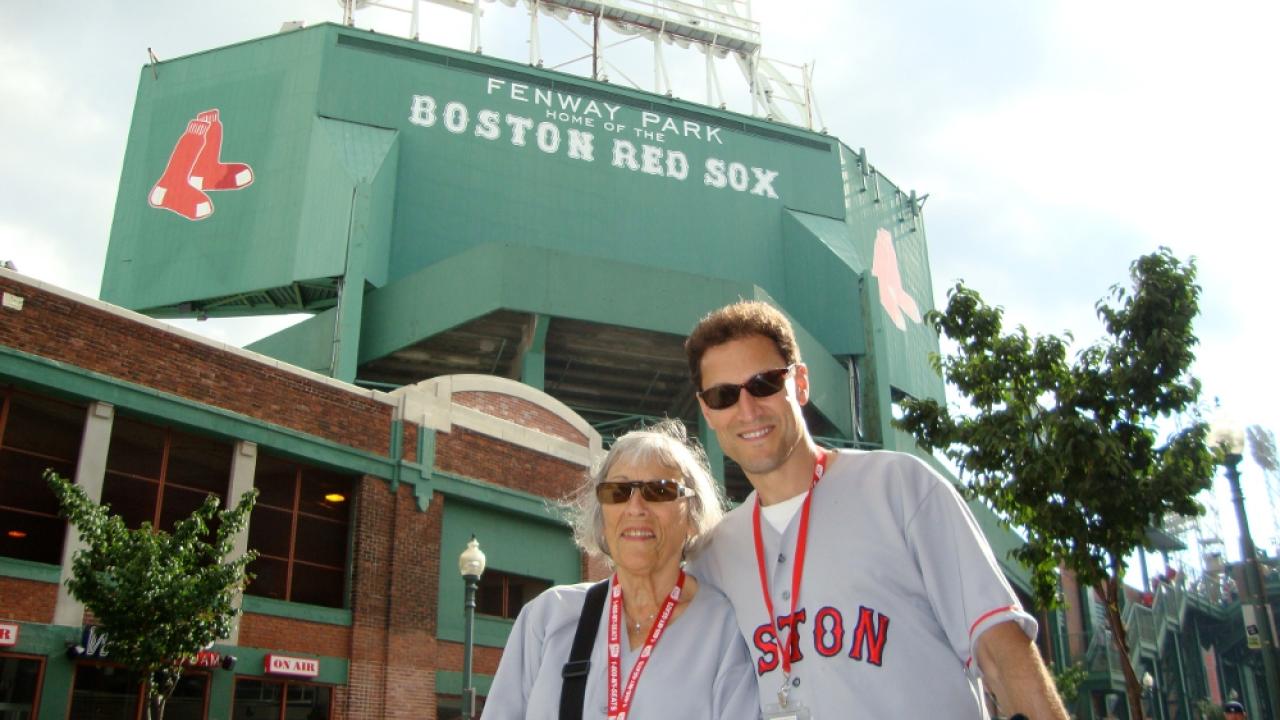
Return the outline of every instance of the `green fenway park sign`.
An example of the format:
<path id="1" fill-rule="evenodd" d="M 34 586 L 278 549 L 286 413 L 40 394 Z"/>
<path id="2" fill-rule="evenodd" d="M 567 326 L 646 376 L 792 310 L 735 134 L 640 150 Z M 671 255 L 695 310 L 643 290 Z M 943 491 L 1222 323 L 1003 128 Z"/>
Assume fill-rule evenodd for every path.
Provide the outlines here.
<path id="1" fill-rule="evenodd" d="M 713 145 L 724 145 L 723 128 L 645 110 L 638 113 L 624 106 L 492 77 L 486 80 L 487 95 L 499 94 L 497 100 L 528 104 L 523 115 L 486 108 L 477 111 L 454 99 L 443 105 L 432 95 L 413 95 L 408 121 L 423 128 L 442 126 L 450 135 L 470 135 L 490 142 L 508 140 L 511 148 L 535 147 L 544 154 L 566 153 L 567 158 L 589 163 L 596 161 L 598 141 L 602 146 L 612 168 L 683 182 L 690 178 L 690 162 L 687 152 L 665 146 L 669 138 L 695 138 Z M 698 164 L 703 186 L 745 192 L 765 198 L 779 199 L 773 186 L 779 172 L 725 159 L 704 152 L 705 160 Z"/>
<path id="2" fill-rule="evenodd" d="M 733 287 L 733 294 L 764 293 L 781 304 L 834 355 L 865 354 L 870 334 L 864 320 L 872 310 L 884 321 L 891 356 L 924 358 L 937 341 L 920 319 L 932 306 L 927 248 L 918 204 L 877 172 L 864 158 L 831 136 L 539 68 L 334 25 L 317 25 L 143 67 L 115 211 L 101 293 L 104 300 L 160 316 L 328 311 L 343 297 L 355 313 L 360 293 L 407 287 L 397 283 L 466 257 L 535 257 L 540 265 L 523 271 L 569 284 L 608 280 L 573 276 L 572 268 L 608 266 L 611 272 L 700 279 L 687 287 Z M 893 363 L 901 387 L 937 386 L 924 362 Z M 561 307 L 552 314 L 629 324 L 595 304 L 588 310 Z M 522 293 L 520 278 L 507 278 L 499 305 Z M 663 299 L 681 306 L 679 317 L 704 310 L 668 292 Z M 494 276 L 490 267 L 469 278 L 469 288 Z"/>
<path id="3" fill-rule="evenodd" d="M 143 69 L 121 182 L 102 292 L 104 298 L 131 308 L 162 312 L 188 303 L 345 275 L 358 251 L 366 280 L 373 288 L 483 244 L 511 243 L 768 285 L 783 281 L 777 255 L 784 213 L 790 210 L 843 223 L 847 213 L 839 142 L 828 136 L 559 73 L 332 25 L 323 25 L 212 50 Z"/>

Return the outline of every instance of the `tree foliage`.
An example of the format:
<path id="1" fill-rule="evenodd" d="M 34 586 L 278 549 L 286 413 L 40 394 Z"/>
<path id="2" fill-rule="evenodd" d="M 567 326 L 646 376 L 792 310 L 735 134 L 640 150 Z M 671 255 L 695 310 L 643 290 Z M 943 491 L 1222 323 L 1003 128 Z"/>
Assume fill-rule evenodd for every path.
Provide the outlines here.
<path id="1" fill-rule="evenodd" d="M 1082 662 L 1078 662 L 1064 668 L 1053 670 L 1053 678 L 1056 689 L 1064 704 L 1071 706 L 1075 704 L 1079 696 L 1081 687 L 1088 678 L 1089 673 Z"/>
<path id="2" fill-rule="evenodd" d="M 245 568 L 257 555 L 253 551 L 230 559 L 235 536 L 244 528 L 257 497 L 256 489 L 245 493 L 233 510 L 219 511 L 219 499 L 211 494 L 190 517 L 177 522 L 170 533 L 147 525 L 131 530 L 121 518 L 88 498 L 81 488 L 49 471 L 45 477 L 60 503 L 61 514 L 75 526 L 86 547 L 75 553 L 68 588 L 74 597 L 85 604 L 108 635 L 111 660 L 117 661 L 146 681 L 149 718 L 162 719 L 164 705 L 182 675 L 183 663 L 213 642 L 230 634 L 237 609 L 234 601 L 250 580 Z"/>
<path id="3" fill-rule="evenodd" d="M 958 345 L 956 354 L 936 360 L 937 368 L 970 406 L 959 414 L 932 400 L 905 399 L 899 427 L 913 434 L 924 449 L 941 451 L 962 470 L 971 490 L 1026 533 L 1027 542 L 1015 553 L 1032 571 L 1036 599 L 1046 606 L 1055 605 L 1059 566 L 1070 568 L 1082 583 L 1099 588 L 1123 654 L 1128 656 L 1118 610 L 1124 559 L 1146 543 L 1146 530 L 1168 514 L 1197 515 L 1204 511 L 1194 498 L 1210 484 L 1216 467 L 1196 407 L 1201 385 L 1190 373 L 1197 339 L 1192 329 L 1200 295 L 1194 261 L 1183 264 L 1166 248 L 1132 262 L 1129 287 L 1117 285 L 1095 307 L 1108 336 L 1068 359 L 1069 336 L 1031 336 L 1023 326 L 1005 333 L 1001 308 L 987 305 L 977 292 L 959 283 L 951 290 L 945 312 L 931 312 L 926 320 Z M 1162 442 L 1160 425 L 1178 426 Z"/>

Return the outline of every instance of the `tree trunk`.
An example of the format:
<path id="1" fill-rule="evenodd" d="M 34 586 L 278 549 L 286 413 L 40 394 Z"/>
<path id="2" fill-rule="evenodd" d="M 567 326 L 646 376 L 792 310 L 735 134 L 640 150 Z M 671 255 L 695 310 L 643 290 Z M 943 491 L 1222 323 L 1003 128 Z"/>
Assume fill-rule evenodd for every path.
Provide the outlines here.
<path id="1" fill-rule="evenodd" d="M 1137 720 L 1145 718 L 1142 707 L 1142 689 L 1135 671 L 1130 661 L 1129 647 L 1126 632 L 1122 621 L 1120 603 L 1122 588 L 1120 580 L 1120 568 L 1113 564 L 1113 572 L 1099 589 L 1105 603 L 1107 619 L 1112 632 L 1113 641 L 1119 653 L 1121 667 L 1124 675 L 1130 718 Z"/>
<path id="2" fill-rule="evenodd" d="M 166 705 L 167 701 L 172 694 L 177 684 L 176 678 L 172 681 L 161 671 L 155 671 L 150 674 L 151 680 L 147 685 L 146 700 L 146 720 L 163 720 Z"/>

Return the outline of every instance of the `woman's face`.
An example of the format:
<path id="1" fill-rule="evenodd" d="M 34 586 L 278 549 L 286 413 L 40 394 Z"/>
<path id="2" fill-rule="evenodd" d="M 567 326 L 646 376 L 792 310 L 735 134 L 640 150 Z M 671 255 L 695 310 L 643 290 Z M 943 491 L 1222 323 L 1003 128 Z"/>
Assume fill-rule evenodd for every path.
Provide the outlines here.
<path id="1" fill-rule="evenodd" d="M 689 496 L 666 502 L 651 502 L 644 500 L 640 490 L 636 489 L 625 503 L 602 504 L 605 537 L 610 555 L 620 569 L 633 574 L 650 574 L 673 570 L 679 566 L 684 546 L 692 531 L 689 515 Z M 619 482 L 673 479 L 684 484 L 679 471 L 655 462 L 633 462 L 623 459 L 614 463 L 603 482 Z"/>

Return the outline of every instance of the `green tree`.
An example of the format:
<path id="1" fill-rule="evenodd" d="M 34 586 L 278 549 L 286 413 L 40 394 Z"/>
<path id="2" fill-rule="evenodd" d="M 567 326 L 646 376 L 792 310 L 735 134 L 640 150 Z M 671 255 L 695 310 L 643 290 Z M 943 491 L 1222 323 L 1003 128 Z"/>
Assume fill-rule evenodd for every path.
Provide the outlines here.
<path id="1" fill-rule="evenodd" d="M 233 510 L 219 511 L 219 499 L 211 494 L 191 516 L 176 523 L 171 533 L 146 525 L 130 530 L 121 518 L 88 498 L 81 488 L 48 470 L 44 476 L 60 502 L 61 514 L 75 526 L 87 548 L 75 552 L 68 588 L 74 597 L 85 604 L 109 637 L 110 657 L 137 675 L 147 688 L 147 716 L 152 720 L 162 720 L 166 703 L 181 677 L 184 662 L 218 639 L 229 635 L 237 611 L 234 601 L 250 580 L 245 567 L 257 556 L 254 550 L 229 560 L 234 538 L 245 526 L 257 496 L 257 489 L 245 493 Z"/>
<path id="2" fill-rule="evenodd" d="M 1108 336 L 1067 360 L 1069 336 L 1030 336 L 1024 326 L 1005 334 L 1001 308 L 987 305 L 977 292 L 960 284 L 950 291 L 946 311 L 929 313 L 928 322 L 958 345 L 955 355 L 935 359 L 935 366 L 970 406 L 957 414 L 933 400 L 905 399 L 899 427 L 913 434 L 925 450 L 941 450 L 967 477 L 970 492 L 986 500 L 1005 519 L 1025 532 L 1027 541 L 1015 555 L 1032 570 L 1036 599 L 1047 607 L 1057 604 L 1058 567 L 1067 567 L 1102 597 L 1113 638 L 1121 656 L 1132 718 L 1142 717 L 1140 685 L 1131 663 L 1121 612 L 1125 558 L 1146 543 L 1146 529 L 1169 514 L 1198 515 L 1204 511 L 1194 497 L 1209 486 L 1216 468 L 1196 406 L 1201 385 L 1190 373 L 1197 339 L 1192 329 L 1200 294 L 1194 262 L 1182 263 L 1166 248 L 1137 259 L 1130 267 L 1131 288 L 1118 285 L 1095 307 Z M 1159 426 L 1178 426 L 1162 440 Z"/>
<path id="3" fill-rule="evenodd" d="M 1077 662 L 1064 668 L 1052 668 L 1055 687 L 1064 704 L 1069 707 L 1074 707 L 1078 699 L 1081 687 L 1088 677 L 1088 672 L 1082 662 Z"/>

